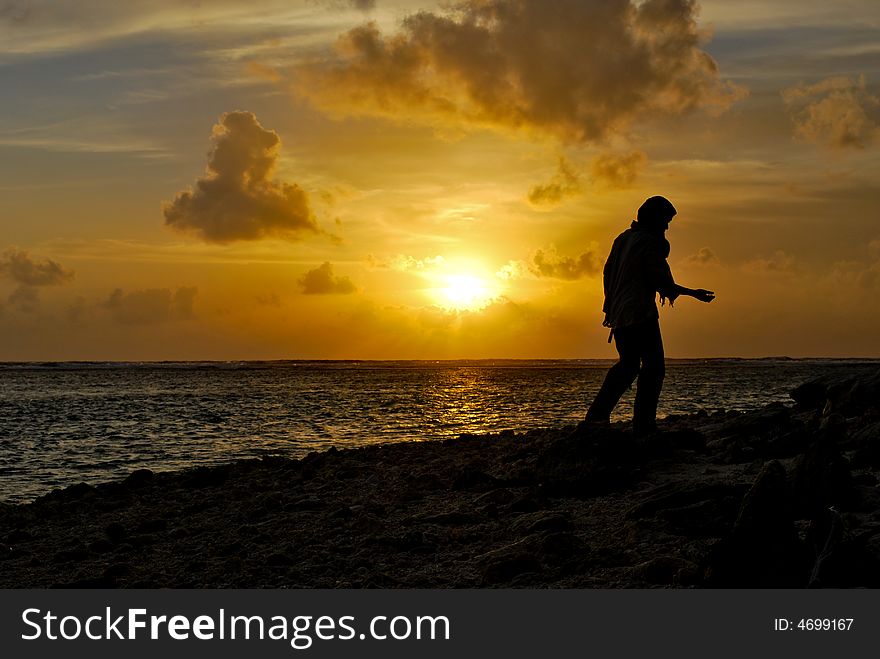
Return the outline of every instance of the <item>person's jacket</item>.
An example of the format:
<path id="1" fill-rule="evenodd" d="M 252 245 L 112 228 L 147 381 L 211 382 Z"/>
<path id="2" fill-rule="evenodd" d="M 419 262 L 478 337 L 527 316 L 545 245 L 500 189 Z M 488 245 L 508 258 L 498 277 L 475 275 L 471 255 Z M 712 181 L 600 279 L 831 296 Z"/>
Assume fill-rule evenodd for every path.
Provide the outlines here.
<path id="1" fill-rule="evenodd" d="M 659 318 L 655 299 L 658 291 L 662 297 L 670 297 L 675 289 L 675 283 L 667 261 L 670 250 L 670 244 L 661 233 L 640 226 L 635 220 L 630 227 L 616 238 L 603 270 L 603 279 L 605 298 L 603 309 L 605 316 L 604 326 L 616 329 Z"/>

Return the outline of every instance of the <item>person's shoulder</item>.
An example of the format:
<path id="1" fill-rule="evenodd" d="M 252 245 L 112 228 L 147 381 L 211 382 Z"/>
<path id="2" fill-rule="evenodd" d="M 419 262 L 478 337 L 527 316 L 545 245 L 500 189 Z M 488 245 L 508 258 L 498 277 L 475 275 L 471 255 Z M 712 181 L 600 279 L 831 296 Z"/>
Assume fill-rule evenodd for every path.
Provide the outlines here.
<path id="1" fill-rule="evenodd" d="M 615 238 L 614 243 L 622 242 L 627 240 L 635 233 L 632 228 L 628 228 L 623 231 Z"/>
<path id="2" fill-rule="evenodd" d="M 662 235 L 645 231 L 639 231 L 636 239 L 641 249 L 655 253 L 659 253 L 664 258 L 668 257 L 670 250 L 670 242 Z"/>

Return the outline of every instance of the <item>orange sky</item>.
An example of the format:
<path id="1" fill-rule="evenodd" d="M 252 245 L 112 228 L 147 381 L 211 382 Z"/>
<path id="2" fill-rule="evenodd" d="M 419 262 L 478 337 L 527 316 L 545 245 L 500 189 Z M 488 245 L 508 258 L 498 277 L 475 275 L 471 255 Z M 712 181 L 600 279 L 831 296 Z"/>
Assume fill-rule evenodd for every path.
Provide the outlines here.
<path id="1" fill-rule="evenodd" d="M 0 83 L 4 98 L 0 143 L 0 360 L 285 359 L 612 358 L 601 323 L 601 267 L 612 241 L 647 196 L 665 194 L 680 210 L 669 231 L 672 270 L 680 284 L 716 290 L 718 299 L 707 307 L 687 298 L 660 313 L 668 356 L 880 356 L 880 155 L 880 6 L 872 0 L 840 2 L 760 2 L 467 0 L 452 7 L 405 0 L 326 0 L 193 3 L 173 0 L 114 3 L 97 0 L 73 3 L 11 2 L 0 13 Z"/>

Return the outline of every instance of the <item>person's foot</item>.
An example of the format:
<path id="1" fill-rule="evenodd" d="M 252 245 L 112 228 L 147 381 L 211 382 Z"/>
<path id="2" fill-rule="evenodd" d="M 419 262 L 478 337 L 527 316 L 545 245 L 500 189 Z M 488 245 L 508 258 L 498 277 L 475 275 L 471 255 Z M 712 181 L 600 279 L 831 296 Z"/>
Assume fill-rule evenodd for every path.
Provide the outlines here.
<path id="1" fill-rule="evenodd" d="M 585 419 L 577 424 L 572 436 L 577 437 L 581 437 L 597 430 L 605 429 L 610 427 L 610 419 L 600 419 L 585 417 Z"/>

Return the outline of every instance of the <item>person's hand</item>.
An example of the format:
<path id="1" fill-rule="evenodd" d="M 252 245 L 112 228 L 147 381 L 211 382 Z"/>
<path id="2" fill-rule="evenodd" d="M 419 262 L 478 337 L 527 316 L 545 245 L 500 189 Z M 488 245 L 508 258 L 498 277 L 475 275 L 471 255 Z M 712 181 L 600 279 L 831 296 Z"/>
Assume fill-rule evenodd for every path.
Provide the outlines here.
<path id="1" fill-rule="evenodd" d="M 695 289 L 692 294 L 694 298 L 700 301 L 708 303 L 715 299 L 715 292 L 704 289 Z"/>
<path id="2" fill-rule="evenodd" d="M 666 302 L 669 302 L 670 307 L 673 307 L 675 300 L 679 297 L 680 293 L 677 291 L 673 291 L 666 295 L 661 294 L 660 298 L 661 306 L 665 306 Z"/>

